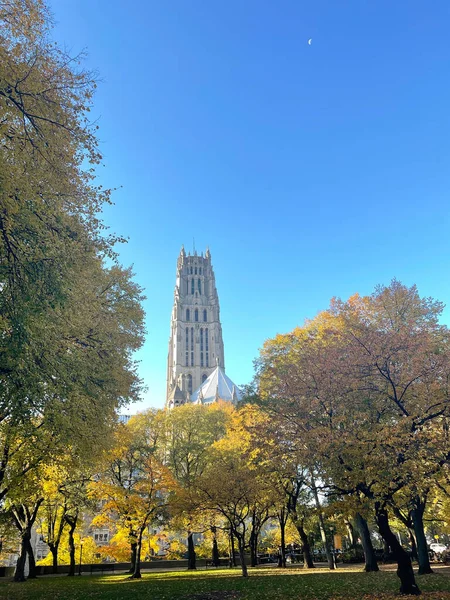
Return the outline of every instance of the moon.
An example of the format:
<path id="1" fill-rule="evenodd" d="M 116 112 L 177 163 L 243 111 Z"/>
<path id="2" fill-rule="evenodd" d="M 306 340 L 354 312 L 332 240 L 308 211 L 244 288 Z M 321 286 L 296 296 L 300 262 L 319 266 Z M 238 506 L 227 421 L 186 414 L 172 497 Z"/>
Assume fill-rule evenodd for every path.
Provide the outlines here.
<path id="1" fill-rule="evenodd" d="M 308 45 L 311 45 L 312 41 L 312 38 L 308 39 L 308 43 L 307 41 Z"/>

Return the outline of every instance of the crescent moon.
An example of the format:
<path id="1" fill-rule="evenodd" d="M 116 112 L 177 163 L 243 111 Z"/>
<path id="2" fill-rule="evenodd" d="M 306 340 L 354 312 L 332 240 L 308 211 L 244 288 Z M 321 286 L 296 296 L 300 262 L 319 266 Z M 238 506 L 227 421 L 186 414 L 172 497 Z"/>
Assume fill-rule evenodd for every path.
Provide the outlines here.
<path id="1" fill-rule="evenodd" d="M 311 37 L 308 41 L 308 45 L 311 45 L 312 41 L 312 39 Z"/>

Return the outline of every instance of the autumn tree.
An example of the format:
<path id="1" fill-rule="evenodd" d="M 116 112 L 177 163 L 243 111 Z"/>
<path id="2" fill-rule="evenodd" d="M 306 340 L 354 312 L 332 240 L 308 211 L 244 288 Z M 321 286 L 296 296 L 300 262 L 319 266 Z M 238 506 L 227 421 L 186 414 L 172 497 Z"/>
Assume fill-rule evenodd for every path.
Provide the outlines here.
<path id="1" fill-rule="evenodd" d="M 207 525 L 204 517 L 202 504 L 198 504 L 196 485 L 198 480 L 209 463 L 210 458 L 209 450 L 213 443 L 225 435 L 228 421 L 233 410 L 232 406 L 222 403 L 215 403 L 210 406 L 187 404 L 165 413 L 163 417 L 164 429 L 164 462 L 171 471 L 178 485 L 174 506 L 176 521 L 187 529 L 188 555 L 188 570 L 196 569 L 196 560 L 194 538 L 194 533 L 203 531 Z"/>
<path id="2" fill-rule="evenodd" d="M 141 386 L 131 354 L 143 341 L 142 292 L 133 282 L 131 272 L 117 265 L 113 245 L 118 239 L 107 235 L 98 215 L 111 193 L 95 183 L 95 167 L 101 159 L 96 138 L 97 126 L 90 123 L 89 117 L 95 85 L 93 75 L 79 68 L 81 57 L 70 57 L 50 40 L 51 18 L 42 0 L 0 1 L 0 226 L 0 337 L 0 501 L 14 491 L 28 472 L 36 468 L 49 451 L 61 451 L 70 444 L 87 457 L 93 452 L 113 421 L 114 411 L 120 404 L 137 398 Z"/>
<path id="3" fill-rule="evenodd" d="M 420 298 L 415 287 L 407 288 L 395 281 L 389 287 L 377 289 L 371 297 L 353 297 L 347 302 L 333 301 L 330 310 L 287 336 L 281 336 L 265 346 L 260 365 L 260 383 L 267 402 L 277 409 L 281 416 L 293 423 L 312 455 L 319 457 L 327 475 L 337 494 L 361 493 L 373 503 L 376 521 L 381 535 L 391 548 L 397 560 L 402 592 L 419 593 L 409 558 L 390 529 L 388 512 L 396 495 L 413 483 L 420 488 L 427 479 L 440 471 L 449 459 L 445 422 L 448 417 L 448 332 L 438 321 L 443 305 L 429 299 Z"/>
<path id="4" fill-rule="evenodd" d="M 120 527 L 126 531 L 131 549 L 131 578 L 141 578 L 140 566 L 143 535 L 149 524 L 157 522 L 164 516 L 174 483 L 171 474 L 158 458 L 158 447 L 160 436 L 156 411 L 149 411 L 134 417 L 126 424 L 120 425 L 116 433 L 114 448 L 108 452 L 105 458 L 105 467 L 101 476 L 92 486 L 92 495 L 102 502 L 101 513 L 93 519 L 95 524 L 106 523 Z"/>

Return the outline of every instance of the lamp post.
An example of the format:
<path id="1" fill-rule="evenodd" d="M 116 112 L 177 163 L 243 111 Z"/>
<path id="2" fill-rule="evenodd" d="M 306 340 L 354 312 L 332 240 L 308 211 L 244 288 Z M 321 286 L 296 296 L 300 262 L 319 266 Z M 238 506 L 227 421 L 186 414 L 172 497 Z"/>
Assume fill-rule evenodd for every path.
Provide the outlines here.
<path id="1" fill-rule="evenodd" d="M 83 540 L 84 539 L 80 538 L 80 551 L 79 566 L 79 570 L 78 575 L 81 576 L 82 572 L 82 556 L 83 544 Z"/>

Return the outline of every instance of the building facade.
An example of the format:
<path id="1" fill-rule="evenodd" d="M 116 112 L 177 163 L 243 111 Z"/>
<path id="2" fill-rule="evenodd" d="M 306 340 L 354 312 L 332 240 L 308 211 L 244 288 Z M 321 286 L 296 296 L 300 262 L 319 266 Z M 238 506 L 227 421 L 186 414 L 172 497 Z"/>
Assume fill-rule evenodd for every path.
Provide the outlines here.
<path id="1" fill-rule="evenodd" d="M 219 302 L 214 273 L 209 250 L 199 255 L 195 251 L 191 256 L 182 247 L 177 263 L 176 281 L 171 321 L 168 356 L 166 406 L 171 407 L 190 401 L 191 396 L 218 366 L 224 369 L 225 365 Z"/>

